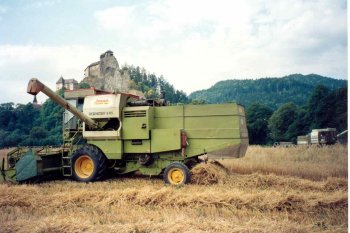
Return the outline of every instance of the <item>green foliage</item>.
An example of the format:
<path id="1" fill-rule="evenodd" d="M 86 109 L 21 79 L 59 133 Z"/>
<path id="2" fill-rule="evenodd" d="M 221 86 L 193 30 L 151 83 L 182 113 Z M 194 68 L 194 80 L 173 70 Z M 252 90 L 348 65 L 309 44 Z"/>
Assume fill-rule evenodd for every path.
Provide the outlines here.
<path id="1" fill-rule="evenodd" d="M 43 105 L 40 112 L 40 126 L 46 130 L 47 130 L 47 135 L 50 135 L 44 140 L 40 141 L 39 145 L 58 145 L 62 144 L 62 125 L 63 115 L 64 109 L 50 99 L 48 99 Z M 60 90 L 58 94 L 62 96 L 63 98 L 63 90 Z"/>
<path id="2" fill-rule="evenodd" d="M 288 128 L 286 135 L 288 139 L 288 141 L 291 141 L 296 142 L 297 136 L 301 135 L 305 135 L 309 133 L 310 131 L 310 122 L 311 124 L 310 116 L 308 110 L 309 109 L 308 106 L 303 106 L 305 107 L 298 108 L 296 114 L 295 120 L 293 122 Z"/>
<path id="3" fill-rule="evenodd" d="M 296 117 L 297 113 L 297 109 L 295 105 L 292 103 L 288 103 L 283 105 L 274 112 L 271 116 L 268 122 L 268 127 L 271 133 L 270 135 L 273 140 L 276 141 L 287 141 L 290 139 L 288 134 L 287 133 L 288 130 L 290 126 L 294 121 Z"/>
<path id="4" fill-rule="evenodd" d="M 313 106 L 309 110 L 309 114 L 312 119 L 311 127 L 314 128 L 322 128 L 323 123 L 325 116 L 324 118 L 325 105 L 328 105 L 325 100 L 329 98 L 328 97 L 330 90 L 326 87 L 322 85 L 320 85 L 316 87 L 309 100 L 309 106 Z"/>
<path id="5" fill-rule="evenodd" d="M 0 148 L 18 146 L 30 146 L 53 145 L 58 145 L 62 144 L 62 119 L 63 109 L 52 101 L 51 100 L 47 100 L 40 109 L 34 108 L 31 103 L 14 105 L 13 103 L 6 103 L 0 104 L 0 136 L 3 140 L 0 140 Z M 63 96 L 63 90 L 58 93 Z"/>
<path id="6" fill-rule="evenodd" d="M 340 88 L 336 90 L 331 90 L 324 86 L 318 85 L 311 94 L 307 105 L 298 108 L 294 105 L 290 103 L 282 106 L 276 111 L 272 115 L 269 120 L 269 129 L 271 132 L 271 138 L 275 141 L 296 141 L 297 136 L 308 134 L 312 129 L 323 128 L 336 128 L 339 133 L 347 128 L 347 88 Z"/>
<path id="7" fill-rule="evenodd" d="M 90 86 L 89 84 L 84 82 L 80 82 L 78 86 L 78 88 L 82 89 L 86 89 L 91 87 Z"/>
<path id="8" fill-rule="evenodd" d="M 0 143 L 0 147 L 7 147 L 16 146 L 20 144 L 28 138 L 30 133 L 31 129 L 39 124 L 38 118 L 40 114 L 38 109 L 33 108 L 32 104 L 29 103 L 25 105 L 21 104 L 17 104 L 15 107 L 13 103 L 4 103 L 0 105 L 0 136 L 1 138 Z"/>
<path id="9" fill-rule="evenodd" d="M 131 66 L 125 66 L 121 69 L 125 72 L 128 71 L 131 79 L 131 88 L 138 90 L 144 93 L 145 97 L 150 99 L 159 97 L 158 91 L 164 91 L 166 100 L 173 104 L 184 103 L 189 103 L 189 100 L 187 96 L 183 91 L 177 90 L 162 76 L 158 77 L 154 74 L 149 73 L 144 69 L 139 67 Z"/>
<path id="10" fill-rule="evenodd" d="M 4 104 L 0 104 L 0 127 L 1 129 L 12 130 L 12 126 L 11 128 L 10 125 L 13 126 L 14 126 L 13 120 L 15 116 L 14 109 L 14 103 L 2 103 Z"/>
<path id="11" fill-rule="evenodd" d="M 335 114 L 335 119 L 337 127 L 338 130 L 341 131 L 346 130 L 348 127 L 348 95 L 347 88 L 341 88 L 335 91 L 335 96 L 336 100 L 335 102 L 336 106 L 334 114 Z"/>
<path id="12" fill-rule="evenodd" d="M 268 132 L 268 120 L 272 114 L 273 112 L 271 109 L 266 106 L 256 103 L 254 103 L 247 108 L 246 114 L 247 122 L 247 126 L 249 134 L 249 143 L 252 144 L 265 144 L 267 143 L 269 139 Z"/>
<path id="13" fill-rule="evenodd" d="M 343 130 L 347 129 L 347 88 L 341 88 L 337 90 L 332 91 L 324 86 L 321 85 L 316 87 L 310 98 L 309 103 L 309 117 L 311 121 L 311 128 L 322 128 L 331 127 L 336 128 L 339 130 Z"/>
<path id="14" fill-rule="evenodd" d="M 295 105 L 300 106 L 307 104 L 309 96 L 317 85 L 321 84 L 332 90 L 347 86 L 347 80 L 338 80 L 313 74 L 309 75 L 294 74 L 280 78 L 265 78 L 253 80 L 232 80 L 220 81 L 210 88 L 206 90 L 202 90 L 191 93 L 189 97 L 191 99 L 202 99 L 209 103 L 222 103 L 234 101 L 247 106 L 257 102 L 265 105 L 275 110 L 282 105 L 289 102 L 293 102 Z"/>
<path id="15" fill-rule="evenodd" d="M 40 127 L 33 127 L 31 131 L 30 132 L 31 139 L 32 138 L 36 140 L 40 140 L 45 138 L 45 136 L 46 138 L 48 133 L 44 128 Z"/>

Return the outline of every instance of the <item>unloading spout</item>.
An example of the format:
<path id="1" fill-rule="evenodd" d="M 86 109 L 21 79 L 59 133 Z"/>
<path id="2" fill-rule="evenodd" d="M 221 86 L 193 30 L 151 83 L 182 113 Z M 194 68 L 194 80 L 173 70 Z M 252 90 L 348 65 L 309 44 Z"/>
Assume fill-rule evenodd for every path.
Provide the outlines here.
<path id="1" fill-rule="evenodd" d="M 36 95 L 41 91 L 44 89 L 45 85 L 41 83 L 38 79 L 34 78 L 33 78 L 29 81 L 27 89 L 27 93 L 34 95 Z"/>
<path id="2" fill-rule="evenodd" d="M 27 89 L 27 93 L 34 95 L 36 95 L 40 92 L 42 92 L 50 98 L 56 103 L 58 104 L 69 111 L 74 115 L 76 116 L 82 121 L 90 127 L 96 129 L 98 128 L 98 124 L 93 120 L 80 111 L 75 107 L 69 103 L 64 99 L 49 88 L 38 80 L 39 79 L 33 78 L 29 81 Z"/>

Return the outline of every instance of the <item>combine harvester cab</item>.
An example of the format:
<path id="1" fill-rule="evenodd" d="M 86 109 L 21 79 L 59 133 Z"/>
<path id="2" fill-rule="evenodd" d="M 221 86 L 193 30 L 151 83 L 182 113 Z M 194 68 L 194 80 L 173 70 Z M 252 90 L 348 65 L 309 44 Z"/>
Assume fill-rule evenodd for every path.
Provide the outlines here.
<path id="1" fill-rule="evenodd" d="M 16 149 L 16 153 L 9 153 L 6 160 L 13 162 L 6 167 L 3 161 L 2 175 L 3 179 L 10 178 L 19 181 L 24 181 L 39 177 L 45 177 L 52 172 L 59 171 L 62 177 L 73 177 L 76 181 L 88 182 L 102 179 L 108 169 L 118 174 L 125 174 L 135 172 L 151 176 L 163 175 L 164 182 L 172 184 L 182 184 L 190 182 L 190 169 L 202 161 L 199 157 L 205 155 L 210 158 L 239 158 L 245 155 L 248 145 L 248 134 L 246 124 L 244 107 L 236 103 L 218 104 L 166 106 L 164 99 L 156 100 L 144 100 L 130 94 L 121 93 L 115 94 L 96 90 L 92 88 L 88 89 L 65 92 L 65 100 L 36 79 L 29 81 L 27 93 L 35 95 L 41 91 L 58 104 L 66 109 L 63 122 L 63 144 L 61 148 L 31 149 Z"/>

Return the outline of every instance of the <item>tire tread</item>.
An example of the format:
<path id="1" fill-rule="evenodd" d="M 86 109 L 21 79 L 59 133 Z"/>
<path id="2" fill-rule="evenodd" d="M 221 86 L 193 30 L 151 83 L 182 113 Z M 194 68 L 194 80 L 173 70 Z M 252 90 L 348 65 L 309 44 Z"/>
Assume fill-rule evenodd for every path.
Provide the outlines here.
<path id="1" fill-rule="evenodd" d="M 169 180 L 168 179 L 168 173 L 171 168 L 178 168 L 182 169 L 185 173 L 185 179 L 183 183 L 184 184 L 186 184 L 190 182 L 191 174 L 189 169 L 184 163 L 180 162 L 172 162 L 172 163 L 168 165 L 165 169 L 163 173 L 163 179 L 165 183 L 170 184 L 171 184 Z"/>
<path id="2" fill-rule="evenodd" d="M 106 172 L 107 168 L 107 159 L 101 150 L 95 146 L 91 145 L 88 144 L 79 149 L 75 151 L 72 157 L 72 162 L 73 176 L 77 181 L 90 182 L 100 180 L 103 178 Z M 79 156 L 84 154 L 88 154 L 91 157 L 94 162 L 95 167 L 97 164 L 97 169 L 94 175 L 90 178 L 86 180 L 79 177 L 75 175 L 74 166 L 74 164 L 76 160 Z"/>

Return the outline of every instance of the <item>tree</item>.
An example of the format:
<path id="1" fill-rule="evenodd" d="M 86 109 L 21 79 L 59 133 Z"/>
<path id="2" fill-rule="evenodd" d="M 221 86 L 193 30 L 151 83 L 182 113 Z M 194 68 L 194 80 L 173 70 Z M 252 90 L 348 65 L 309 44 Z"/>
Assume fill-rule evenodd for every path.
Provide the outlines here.
<path id="1" fill-rule="evenodd" d="M 180 90 L 176 90 L 173 85 L 170 84 L 162 75 L 158 77 L 154 74 L 150 74 L 143 68 L 131 66 L 125 66 L 121 69 L 125 72 L 128 71 L 131 79 L 131 89 L 135 89 L 141 91 L 148 98 L 158 98 L 158 87 L 160 87 L 160 90 L 165 92 L 165 96 L 167 101 L 174 104 L 181 103 L 189 103 L 189 100 L 185 92 Z"/>
<path id="2" fill-rule="evenodd" d="M 335 117 L 337 128 L 339 131 L 339 132 L 344 130 L 348 128 L 347 120 L 348 118 L 348 104 L 347 99 L 348 101 L 347 92 L 347 88 L 341 88 L 337 90 L 336 91 L 335 95 L 336 99 L 336 102 Z"/>
<path id="3" fill-rule="evenodd" d="M 90 88 L 90 85 L 88 83 L 83 82 L 79 83 L 79 86 L 77 86 L 81 89 L 85 89 Z"/>
<path id="4" fill-rule="evenodd" d="M 273 112 L 271 109 L 264 105 L 262 105 L 258 103 L 254 103 L 247 108 L 246 116 L 247 118 L 247 125 L 249 136 L 249 143 L 252 144 L 261 144 L 259 145 L 266 144 L 268 141 L 268 120 L 272 114 Z"/>
<path id="5" fill-rule="evenodd" d="M 308 102 L 309 118 L 310 116 L 311 122 L 310 129 L 320 128 L 324 127 L 328 117 L 326 111 L 327 113 L 327 107 L 328 107 L 332 108 L 331 104 L 327 103 L 332 99 L 328 97 L 331 91 L 326 87 L 322 85 L 318 85 L 314 90 L 311 95 Z"/>
<path id="6" fill-rule="evenodd" d="M 33 107 L 34 106 L 30 103 L 26 104 L 17 104 L 15 110 L 14 108 L 14 112 L 16 119 L 15 129 L 20 129 L 23 133 L 28 134 L 31 129 L 36 126 L 40 125 L 40 110 Z"/>
<path id="7" fill-rule="evenodd" d="M 297 111 L 297 110 L 296 106 L 292 103 L 288 103 L 283 105 L 277 110 L 272 114 L 268 122 L 268 127 L 271 133 L 270 135 L 273 140 L 276 141 L 287 141 L 291 139 L 288 136 L 287 132 L 290 126 L 294 121 L 296 117 Z"/>
<path id="8" fill-rule="evenodd" d="M 45 128 L 39 127 L 35 127 L 30 131 L 30 135 L 32 139 L 41 140 L 45 138 L 46 136 L 47 138 L 47 130 L 43 129 Z"/>
<path id="9" fill-rule="evenodd" d="M 288 127 L 288 129 L 286 133 L 286 137 L 289 138 L 290 141 L 296 142 L 297 136 L 304 135 L 308 134 L 310 132 L 309 127 L 310 129 L 310 117 L 308 113 L 308 108 L 309 107 L 305 106 L 298 109 L 297 110 L 295 119 L 292 124 Z"/>
<path id="10" fill-rule="evenodd" d="M 309 100 L 308 109 L 309 107 L 309 116 L 311 124 L 310 125 L 310 130 L 318 128 L 326 128 L 330 127 L 338 129 L 338 131 L 342 131 L 347 129 L 347 88 L 340 88 L 336 90 L 332 91 L 327 88 L 323 86 L 317 86 L 311 96 Z"/>

